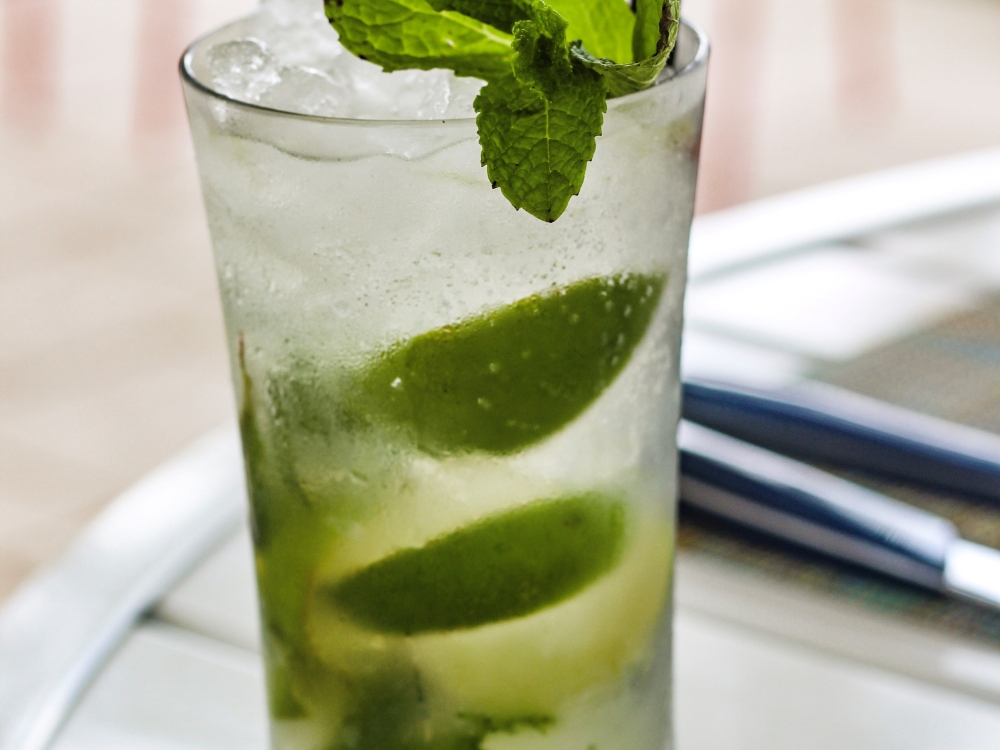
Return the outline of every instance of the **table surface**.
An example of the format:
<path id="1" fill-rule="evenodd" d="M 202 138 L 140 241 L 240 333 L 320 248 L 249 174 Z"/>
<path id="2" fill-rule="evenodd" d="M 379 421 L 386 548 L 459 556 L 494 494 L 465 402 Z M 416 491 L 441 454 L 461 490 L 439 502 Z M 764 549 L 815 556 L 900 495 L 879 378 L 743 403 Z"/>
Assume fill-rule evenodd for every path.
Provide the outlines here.
<path id="1" fill-rule="evenodd" d="M 990 701 L 815 647 L 710 612 L 698 602 L 709 590 L 718 593 L 739 580 L 701 561 L 682 557 L 678 562 L 675 660 L 677 746 L 683 750 L 712 749 L 874 748 L 918 750 L 924 748 L 982 749 L 1000 747 L 1000 698 Z M 120 747 L 266 748 L 263 675 L 258 656 L 258 636 L 248 534 L 240 531 L 172 593 L 129 638 L 81 704 L 53 747 L 59 750 Z"/>
<path id="2" fill-rule="evenodd" d="M 10 657 L 14 636 L 37 645 L 91 617 L 103 640 L 82 659 L 38 647 L 48 661 L 87 665 L 94 675 L 52 682 L 62 696 L 50 705 L 75 705 L 52 748 L 264 748 L 267 732 L 248 534 L 240 519 L 243 500 L 234 428 L 228 428 L 138 485 L 100 517 L 64 560 L 12 598 L 0 621 L 0 655 Z M 1000 153 L 993 151 L 942 164 L 835 185 L 722 213 L 695 226 L 683 359 L 686 373 L 719 376 L 738 370 L 769 384 L 787 383 L 851 362 L 939 323 L 982 308 L 1000 292 Z M 1000 651 L 972 640 L 924 628 L 840 601 L 805 585 L 785 584 L 694 551 L 679 554 L 676 579 L 675 656 L 677 745 L 681 750 L 782 748 L 1000 748 Z M 186 527 L 170 525 L 181 499 L 209 486 L 223 501 L 190 511 Z M 68 609 L 75 600 L 112 598 L 111 590 L 131 607 L 82 615 Z M 989 415 L 1000 399 L 1000 379 L 994 366 L 988 398 L 971 415 Z M 135 588 L 133 571 L 108 566 L 129 555 L 150 571 Z M 886 200 L 872 213 L 869 194 L 882 194 L 888 185 L 899 185 L 905 199 Z M 4 669 L 8 701 L 16 690 L 16 659 Z M 84 578 L 97 549 L 104 555 L 99 574 Z M 825 226 L 821 217 L 831 210 L 840 217 L 837 226 Z M 0 749 L 46 746 L 8 743 L 0 736 Z M 198 513 L 215 515 L 200 525 L 191 523 Z M 777 220 L 795 210 L 803 221 Z M 139 609 L 150 613 L 136 623 L 131 618 Z M 191 528 L 212 530 L 192 539 Z M 943 174 L 951 190 L 939 190 Z"/>

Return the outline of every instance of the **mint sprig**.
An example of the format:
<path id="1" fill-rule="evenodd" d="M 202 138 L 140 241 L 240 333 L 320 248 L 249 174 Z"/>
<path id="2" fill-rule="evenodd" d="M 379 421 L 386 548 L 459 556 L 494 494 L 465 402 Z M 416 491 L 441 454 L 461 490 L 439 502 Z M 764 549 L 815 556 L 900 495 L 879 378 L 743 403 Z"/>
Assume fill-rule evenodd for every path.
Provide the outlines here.
<path id="1" fill-rule="evenodd" d="M 483 162 L 490 180 L 512 204 L 547 222 L 555 221 L 582 187 L 588 161 L 592 159 L 602 128 L 607 96 L 621 96 L 653 85 L 674 46 L 679 26 L 679 0 L 637 0 L 634 16 L 623 0 L 325 0 L 326 14 L 345 48 L 358 56 L 381 66 L 384 70 L 448 68 L 460 76 L 477 77 L 488 82 L 474 102 Z"/>

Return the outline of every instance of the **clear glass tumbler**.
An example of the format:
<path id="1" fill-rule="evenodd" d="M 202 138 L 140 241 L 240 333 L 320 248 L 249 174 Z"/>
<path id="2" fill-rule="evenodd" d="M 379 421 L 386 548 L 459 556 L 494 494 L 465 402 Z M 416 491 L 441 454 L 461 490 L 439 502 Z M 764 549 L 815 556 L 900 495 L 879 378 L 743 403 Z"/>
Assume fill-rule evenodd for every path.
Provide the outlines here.
<path id="1" fill-rule="evenodd" d="M 183 79 L 221 290 L 248 477 L 274 747 L 283 750 L 550 750 L 660 750 L 671 745 L 671 586 L 677 479 L 678 351 L 706 72 L 707 42 L 695 28 L 682 27 L 673 72 L 649 90 L 612 100 L 582 190 L 551 225 L 515 209 L 486 181 L 474 120 L 370 121 L 305 116 L 238 102 L 210 89 L 206 52 L 219 41 L 254 36 L 252 16 L 196 42 L 182 60 Z"/>

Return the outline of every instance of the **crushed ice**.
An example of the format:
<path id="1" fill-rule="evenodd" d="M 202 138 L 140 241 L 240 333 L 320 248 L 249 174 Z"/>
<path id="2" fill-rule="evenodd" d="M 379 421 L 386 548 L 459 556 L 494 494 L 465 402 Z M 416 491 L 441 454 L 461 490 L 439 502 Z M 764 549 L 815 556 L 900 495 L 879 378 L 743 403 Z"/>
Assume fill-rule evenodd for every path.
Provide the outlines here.
<path id="1" fill-rule="evenodd" d="M 213 86 L 218 92 L 235 99 L 287 111 L 320 116 L 366 119 L 448 119 L 474 116 L 472 103 L 483 82 L 476 79 L 457 77 L 449 70 L 406 70 L 386 73 L 378 66 L 355 57 L 343 48 L 320 10 L 299 0 L 270 0 L 265 3 L 256 36 L 217 44 L 209 50 L 207 58 Z"/>

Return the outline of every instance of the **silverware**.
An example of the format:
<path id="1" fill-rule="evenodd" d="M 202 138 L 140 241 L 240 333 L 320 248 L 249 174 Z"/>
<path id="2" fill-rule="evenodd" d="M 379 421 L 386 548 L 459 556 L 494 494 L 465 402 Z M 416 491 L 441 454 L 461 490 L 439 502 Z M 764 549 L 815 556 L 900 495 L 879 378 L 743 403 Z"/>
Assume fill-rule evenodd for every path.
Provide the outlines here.
<path id="1" fill-rule="evenodd" d="M 966 598 L 1000 609 L 1000 551 L 962 539 L 951 522 L 760 446 L 779 447 L 790 453 L 981 497 L 1000 499 L 1000 460 L 992 462 L 992 452 L 1000 442 L 996 436 L 933 420 L 874 402 L 827 395 L 826 408 L 816 399 L 807 402 L 801 389 L 795 398 L 699 383 L 685 385 L 684 417 L 679 432 L 682 502 L 740 525 L 925 588 Z M 753 444 L 691 422 L 693 418 L 753 439 Z M 758 424 L 750 406 L 765 415 Z M 772 430 L 776 424 L 785 426 L 778 438 Z M 926 427 L 946 425 L 937 432 Z"/>
<path id="2" fill-rule="evenodd" d="M 1000 436 L 920 414 L 818 382 L 807 382 L 780 389 L 765 390 L 690 378 L 684 382 L 683 418 L 786 455 L 863 471 L 945 491 L 1000 501 Z"/>

